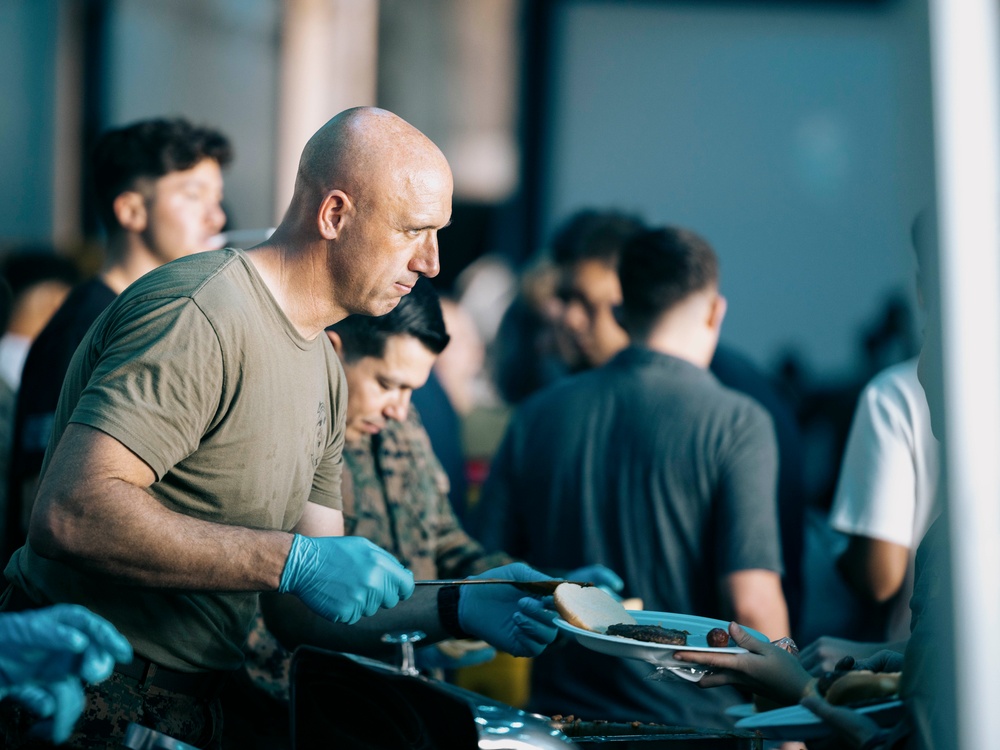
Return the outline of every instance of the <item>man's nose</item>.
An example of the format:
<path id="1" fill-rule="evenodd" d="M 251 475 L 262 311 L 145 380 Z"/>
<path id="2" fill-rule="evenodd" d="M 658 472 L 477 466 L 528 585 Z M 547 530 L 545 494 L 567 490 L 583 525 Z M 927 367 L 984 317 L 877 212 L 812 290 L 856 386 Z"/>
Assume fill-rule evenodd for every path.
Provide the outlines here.
<path id="1" fill-rule="evenodd" d="M 588 326 L 588 317 L 582 303 L 578 300 L 571 300 L 564 305 L 562 317 L 563 325 L 568 329 L 577 332 L 581 332 L 586 330 Z"/>
<path id="2" fill-rule="evenodd" d="M 226 214 L 221 204 L 215 203 L 208 209 L 208 221 L 213 233 L 218 233 L 225 226 L 226 220 Z"/>
<path id="3" fill-rule="evenodd" d="M 399 393 L 399 396 L 389 403 L 385 410 L 384 415 L 388 418 L 401 422 L 406 420 L 410 403 L 411 392 L 408 391 Z"/>
<path id="4" fill-rule="evenodd" d="M 431 232 L 421 244 L 413 257 L 409 266 L 409 270 L 419 273 L 424 276 L 430 278 L 437 276 L 440 271 L 439 252 L 438 242 L 436 232 Z"/>

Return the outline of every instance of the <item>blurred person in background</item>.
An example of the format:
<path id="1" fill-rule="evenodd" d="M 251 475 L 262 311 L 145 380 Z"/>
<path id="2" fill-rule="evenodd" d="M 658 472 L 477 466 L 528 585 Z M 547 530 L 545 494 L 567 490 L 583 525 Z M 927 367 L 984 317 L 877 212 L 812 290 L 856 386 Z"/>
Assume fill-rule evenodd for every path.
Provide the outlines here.
<path id="1" fill-rule="evenodd" d="M 600 366 L 628 345 L 628 335 L 615 318 L 615 310 L 622 302 L 622 292 L 616 269 L 622 248 L 628 240 L 646 229 L 644 219 L 620 210 L 584 208 L 569 216 L 555 231 L 551 244 L 554 275 L 543 267 L 531 296 L 522 296 L 519 306 L 508 311 L 510 339 L 519 344 L 500 343 L 508 349 L 497 376 L 502 392 L 516 404 L 535 390 L 567 374 Z M 801 438 L 794 411 L 772 382 L 752 361 L 732 347 L 720 342 L 708 368 L 722 384 L 750 396 L 768 411 L 774 423 L 779 449 L 778 499 L 784 567 L 783 586 L 793 633 L 801 620 L 803 536 L 805 503 Z M 555 300 L 547 292 L 546 279 L 555 285 Z"/>
<path id="2" fill-rule="evenodd" d="M 543 569 L 602 563 L 623 576 L 625 595 L 640 598 L 648 609 L 719 618 L 733 614 L 774 639 L 788 635 L 787 609 L 781 588 L 781 557 L 776 498 L 777 450 L 771 418 L 757 402 L 724 386 L 708 371 L 726 311 L 714 252 L 703 239 L 684 229 L 668 228 L 640 232 L 623 245 L 618 266 L 622 296 L 620 317 L 632 343 L 604 365 L 563 379 L 534 395 L 518 408 L 490 471 L 479 507 L 478 537 L 490 549 L 503 549 Z M 675 680 L 648 680 L 649 665 L 583 651 L 576 643 L 564 642 L 535 659 L 529 710 L 622 721 L 640 720 L 706 728 L 730 728 L 733 722 L 722 710 L 744 700 L 735 690 L 706 696 Z"/>
<path id="3" fill-rule="evenodd" d="M 19 390 L 29 349 L 67 297 L 72 287 L 79 280 L 79 270 L 73 262 L 56 254 L 52 247 L 25 247 L 9 250 L 0 260 L 0 273 L 6 281 L 11 292 L 10 310 L 0 343 L 0 376 L 14 392 Z"/>
<path id="4" fill-rule="evenodd" d="M 222 208 L 223 190 L 222 170 L 233 158 L 228 137 L 213 128 L 194 126 L 182 118 L 145 120 L 103 132 L 91 154 L 91 170 L 97 212 L 106 232 L 104 265 L 97 276 L 77 286 L 33 344 L 24 365 L 25 386 L 18 394 L 8 489 L 10 498 L 6 519 L 5 558 L 24 542 L 27 523 L 63 380 L 74 352 L 95 319 L 130 284 L 149 271 L 178 257 L 217 248 L 226 218 Z"/>
<path id="5" fill-rule="evenodd" d="M 939 445 L 934 436 L 926 395 L 918 377 L 918 357 L 884 369 L 865 388 L 857 404 L 828 521 L 831 528 L 844 535 L 846 540 L 835 566 L 857 601 L 838 603 L 837 610 L 856 612 L 855 630 L 844 632 L 820 628 L 830 623 L 829 611 L 838 588 L 816 591 L 807 612 L 812 629 L 824 634 L 801 652 L 804 666 L 815 673 L 831 669 L 843 656 L 865 657 L 887 647 L 900 651 L 910 634 L 910 600 L 912 595 L 916 550 L 924 534 L 941 511 Z M 922 211 L 912 223 L 911 236 L 916 255 L 917 301 L 924 308 L 923 270 L 928 262 L 925 257 L 930 212 Z"/>

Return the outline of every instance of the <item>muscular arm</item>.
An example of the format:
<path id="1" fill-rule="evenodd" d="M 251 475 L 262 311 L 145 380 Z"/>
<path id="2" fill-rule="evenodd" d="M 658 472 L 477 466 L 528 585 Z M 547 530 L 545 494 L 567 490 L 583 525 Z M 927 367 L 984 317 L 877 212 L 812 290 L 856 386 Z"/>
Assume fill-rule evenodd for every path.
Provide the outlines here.
<path id="1" fill-rule="evenodd" d="M 384 609 L 351 625 L 331 622 L 315 614 L 293 596 L 273 593 L 261 595 L 261 606 L 268 626 L 281 643 L 290 650 L 303 644 L 370 656 L 381 656 L 392 653 L 398 647 L 381 643 L 383 633 L 420 630 L 428 636 L 420 643 L 429 644 L 450 637 L 440 624 L 437 607 L 437 586 L 417 587 L 413 596 L 391 609 Z M 295 531 L 313 537 L 338 536 L 343 534 L 343 516 L 341 512 L 309 503 Z"/>
<path id="2" fill-rule="evenodd" d="M 838 569 L 848 583 L 859 595 L 878 603 L 884 603 L 897 594 L 903 585 L 909 562 L 910 552 L 907 547 L 891 542 L 856 535 L 852 535 L 847 548 L 836 564 Z"/>
<path id="3" fill-rule="evenodd" d="M 723 581 L 723 594 L 731 607 L 732 619 L 741 624 L 756 629 L 772 640 L 789 635 L 789 624 L 787 606 L 782 592 L 780 577 L 776 572 L 761 569 L 740 570 L 726 576 Z"/>
<path id="4" fill-rule="evenodd" d="M 68 426 L 48 466 L 39 489 L 29 529 L 29 540 L 33 549 L 42 556 L 109 575 L 123 582 L 147 587 L 229 591 L 277 590 L 293 536 L 279 531 L 261 531 L 203 521 L 169 510 L 144 490 L 156 480 L 150 467 L 115 439 L 94 428 L 75 423 Z"/>

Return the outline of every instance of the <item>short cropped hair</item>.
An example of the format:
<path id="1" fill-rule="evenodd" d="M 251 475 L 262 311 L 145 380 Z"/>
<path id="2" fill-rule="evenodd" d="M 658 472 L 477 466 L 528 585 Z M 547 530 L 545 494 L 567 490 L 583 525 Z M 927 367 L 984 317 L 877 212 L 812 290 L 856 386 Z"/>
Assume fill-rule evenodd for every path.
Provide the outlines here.
<path id="1" fill-rule="evenodd" d="M 141 180 L 155 180 L 170 173 L 190 169 L 207 158 L 215 160 L 222 168 L 232 161 L 232 149 L 228 138 L 217 130 L 193 125 L 183 118 L 166 119 L 159 118 L 139 121 L 124 127 L 108 130 L 100 136 L 91 154 L 91 168 L 97 208 L 101 220 L 109 232 L 119 229 L 113 207 L 115 199 L 123 192 L 137 189 Z"/>
<path id="2" fill-rule="evenodd" d="M 367 357 L 384 357 L 386 341 L 393 336 L 408 335 L 415 337 L 431 352 L 436 355 L 442 352 L 450 340 L 444 321 L 438 294 L 427 279 L 420 278 L 409 293 L 401 298 L 396 307 L 387 314 L 376 317 L 361 315 L 352 315 L 327 328 L 339 334 L 342 344 L 344 361 L 351 362 Z"/>
<path id="3" fill-rule="evenodd" d="M 593 209 L 584 209 L 572 215 L 557 228 L 551 244 L 552 258 L 557 265 L 565 266 L 588 260 L 597 260 L 611 267 L 616 265 L 622 249 L 629 240 L 647 228 L 644 222 L 636 216 L 614 210 L 600 211 Z"/>
<path id="4" fill-rule="evenodd" d="M 695 233 L 677 227 L 665 227 L 644 232 L 631 239 L 623 249 L 618 267 L 622 291 L 621 323 L 633 339 L 645 337 L 659 318 L 693 294 L 717 286 L 719 277 L 718 260 L 711 246 Z"/>

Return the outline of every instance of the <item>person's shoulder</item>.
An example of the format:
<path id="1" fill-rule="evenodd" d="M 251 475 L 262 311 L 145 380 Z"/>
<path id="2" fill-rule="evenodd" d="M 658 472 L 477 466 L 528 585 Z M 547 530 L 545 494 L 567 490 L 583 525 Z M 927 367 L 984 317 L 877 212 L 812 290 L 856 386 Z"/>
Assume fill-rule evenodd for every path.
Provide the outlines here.
<path id="1" fill-rule="evenodd" d="M 874 376 L 865 386 L 865 391 L 888 394 L 910 395 L 915 392 L 923 393 L 917 374 L 918 358 L 914 357 L 886 368 Z"/>

